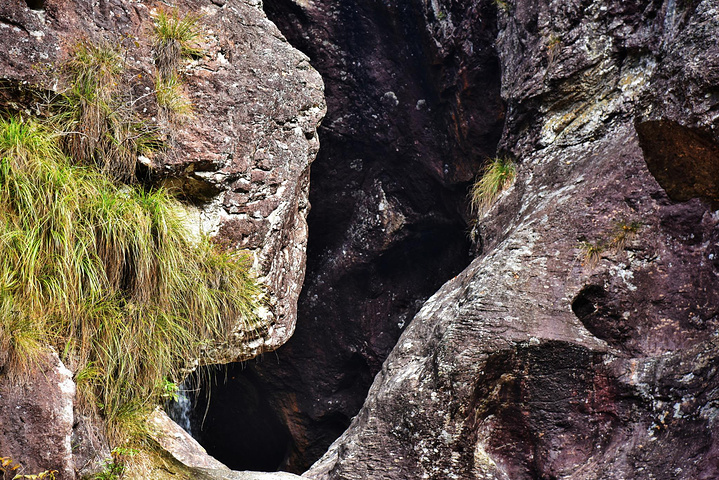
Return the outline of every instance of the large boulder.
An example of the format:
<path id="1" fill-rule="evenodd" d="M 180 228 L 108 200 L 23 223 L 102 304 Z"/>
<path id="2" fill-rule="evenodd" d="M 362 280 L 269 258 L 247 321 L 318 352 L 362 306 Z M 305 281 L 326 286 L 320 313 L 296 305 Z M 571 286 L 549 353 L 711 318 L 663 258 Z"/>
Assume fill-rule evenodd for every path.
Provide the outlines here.
<path id="1" fill-rule="evenodd" d="M 251 251 L 256 275 L 266 287 L 264 322 L 256 332 L 237 331 L 210 361 L 223 362 L 247 359 L 283 344 L 294 333 L 297 300 L 304 277 L 307 230 L 309 167 L 319 148 L 316 129 L 325 112 L 322 78 L 310 65 L 308 58 L 288 44 L 272 22 L 266 18 L 258 1 L 213 2 L 201 0 L 175 2 L 180 16 L 189 13 L 199 16 L 201 58 L 183 62 L 180 69 L 187 93 L 194 106 L 194 115 L 184 122 L 164 122 L 163 129 L 169 153 L 155 157 L 149 179 L 177 189 L 197 208 L 189 218 L 197 229 L 216 236 L 221 243 Z M 143 98 L 151 97 L 155 86 L 153 18 L 166 5 L 161 2 L 131 2 L 120 0 L 103 0 L 96 5 L 78 1 L 47 0 L 42 2 L 11 0 L 0 5 L 0 31 L 4 32 L 0 53 L 1 104 L 16 107 L 24 101 L 23 91 L 33 86 L 49 89 L 56 87 L 58 67 L 77 43 L 86 40 L 109 44 L 121 50 L 125 58 L 138 108 L 143 111 Z M 158 108 L 147 98 L 148 115 L 153 115 Z M 147 120 L 163 123 L 159 114 Z"/>
<path id="2" fill-rule="evenodd" d="M 719 474 L 719 438 L 716 423 L 719 394 L 717 328 L 719 324 L 719 218 L 716 212 L 718 99 L 716 95 L 719 21 L 717 2 L 530 2 L 495 2 L 500 23 L 497 45 L 503 68 L 502 94 L 509 106 L 501 148 L 519 162 L 516 182 L 478 223 L 482 252 L 465 271 L 445 284 L 425 305 L 409 325 L 375 379 L 366 402 L 348 429 L 304 476 L 315 479 L 409 478 L 516 479 L 579 479 L 716 478 Z M 462 17 L 449 15 L 447 21 L 460 22 Z"/>
<path id="3" fill-rule="evenodd" d="M 191 211 L 187 221 L 225 246 L 248 250 L 253 258 L 253 269 L 266 291 L 259 314 L 263 320 L 256 330 L 248 333 L 238 322 L 237 332 L 200 362 L 209 363 L 245 360 L 283 344 L 294 332 L 298 297 L 304 277 L 310 165 L 319 149 L 316 129 L 325 112 L 322 80 L 303 54 L 291 47 L 255 0 L 183 0 L 173 3 L 180 15 L 190 13 L 199 16 L 201 54 L 180 64 L 180 76 L 195 109 L 192 117 L 183 121 L 161 117 L 152 98 L 155 85 L 153 18 L 167 3 L 159 1 L 102 0 L 96 3 L 77 0 L 8 0 L 0 3 L 0 109 L 32 112 L 39 93 L 49 99 L 62 86 L 60 66 L 79 42 L 106 43 L 122 51 L 136 109 L 160 129 L 168 151 L 151 159 L 141 158 L 139 168 L 151 167 L 142 180 L 178 189 Z M 46 416 L 20 415 L 14 405 L 2 414 L 2 428 L 30 446 L 18 449 L 2 440 L 0 455 L 15 455 L 14 459 L 26 465 L 61 470 L 63 479 L 73 478 L 69 443 L 72 430 L 72 408 L 70 412 L 70 429 Z M 108 450 L 99 425 L 78 415 L 76 428 L 78 468 L 96 468 Z M 28 381 L 25 392 L 7 398 L 8 402 L 26 395 L 22 405 L 43 396 L 58 408 L 66 406 L 67 395 L 53 397 L 40 378 Z M 21 428 L 47 433 L 53 440 L 21 434 Z M 65 458 L 61 461 L 37 454 L 40 450 Z"/>

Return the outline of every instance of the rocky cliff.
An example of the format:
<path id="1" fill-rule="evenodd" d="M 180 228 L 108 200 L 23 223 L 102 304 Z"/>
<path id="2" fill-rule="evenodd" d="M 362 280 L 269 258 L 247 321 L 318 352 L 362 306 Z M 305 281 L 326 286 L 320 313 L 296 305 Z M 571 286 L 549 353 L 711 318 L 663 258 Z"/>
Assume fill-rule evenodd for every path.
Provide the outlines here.
<path id="1" fill-rule="evenodd" d="M 517 158 L 518 174 L 515 183 L 477 223 L 482 251 L 465 270 L 436 292 L 410 323 L 374 381 L 364 405 L 348 429 L 304 476 L 316 479 L 412 478 L 511 479 L 671 479 L 717 478 L 719 442 L 716 425 L 719 386 L 716 330 L 719 322 L 719 234 L 717 208 L 719 97 L 719 5 L 716 1 L 564 2 L 509 0 L 417 3 L 437 45 L 447 45 L 467 28 L 478 29 L 499 19 L 495 47 L 501 63 L 501 95 L 508 108 L 499 153 Z M 482 51 L 478 43 L 464 42 L 465 51 Z"/>
<path id="2" fill-rule="evenodd" d="M 300 322 L 294 337 L 275 354 L 228 372 L 247 393 L 242 395 L 232 386 L 215 388 L 200 435 L 223 457 L 301 472 L 311 464 L 347 426 L 360 407 L 373 378 L 402 331 L 424 301 L 448 279 L 460 272 L 471 259 L 466 199 L 469 183 L 485 158 L 494 154 L 504 121 L 504 103 L 500 95 L 500 63 L 492 46 L 497 32 L 492 4 L 476 5 L 451 33 L 447 23 L 428 23 L 421 2 L 340 2 L 319 0 L 311 2 L 267 0 L 264 8 L 292 43 L 306 53 L 325 80 L 328 114 L 320 129 L 322 147 L 313 166 L 310 193 L 312 210 L 309 216 L 308 273 L 298 306 Z M 247 445 L 229 440 L 239 431 L 260 436 Z M 260 443 L 273 453 L 265 458 L 254 450 Z"/>
<path id="3" fill-rule="evenodd" d="M 199 52 L 180 66 L 181 79 L 194 110 L 191 118 L 178 122 L 163 118 L 154 101 L 156 43 L 152 28 L 159 11 L 169 7 L 158 1 L 103 0 L 96 2 L 51 0 L 39 1 L 9 0 L 0 4 L 0 109 L 12 112 L 34 109 L 38 96 L 49 99 L 60 84 L 61 64 L 79 42 L 106 44 L 122 51 L 132 93 L 132 106 L 151 123 L 159 126 L 166 149 L 151 159 L 139 159 L 138 170 L 146 183 L 167 185 L 179 192 L 193 212 L 188 219 L 199 230 L 214 235 L 219 243 L 252 252 L 254 260 L 253 270 L 266 290 L 260 328 L 251 333 L 240 329 L 203 362 L 223 362 L 243 360 L 278 347 L 290 337 L 295 328 L 297 299 L 304 276 L 307 227 L 309 169 L 319 147 L 316 129 L 325 112 L 322 81 L 305 56 L 290 46 L 262 11 L 260 1 L 176 1 L 172 4 L 182 16 L 188 13 L 199 16 Z M 71 453 L 68 425 L 83 429 L 81 418 L 54 414 L 61 403 L 73 402 L 71 389 L 60 384 L 45 389 L 40 378 L 35 386 L 31 380 L 24 394 L 2 390 L 3 416 L 0 437 L 0 456 L 10 456 L 31 471 L 49 468 L 61 470 L 63 479 L 74 477 L 73 468 L 78 470 L 107 449 L 83 443 L 93 436 L 77 430 Z M 47 370 L 66 377 L 72 373 L 50 362 Z M 45 441 L 57 420 L 59 440 Z M 21 446 L 34 443 L 44 454 L 35 456 L 33 449 Z M 53 407 L 57 387 L 64 392 Z M 0 364 L 0 375 L 10 374 L 7 367 Z M 3 386 L 11 379 L 2 378 Z"/>

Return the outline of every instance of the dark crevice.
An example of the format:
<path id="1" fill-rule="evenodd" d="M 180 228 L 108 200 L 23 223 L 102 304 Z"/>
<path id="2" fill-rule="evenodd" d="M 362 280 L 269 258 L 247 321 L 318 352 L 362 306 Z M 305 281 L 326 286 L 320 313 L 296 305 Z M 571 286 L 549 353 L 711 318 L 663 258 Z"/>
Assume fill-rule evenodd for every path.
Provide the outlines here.
<path id="1" fill-rule="evenodd" d="M 26 3 L 29 8 L 33 10 L 44 10 L 45 6 L 45 0 L 25 0 Z"/>
<path id="2" fill-rule="evenodd" d="M 208 415 L 215 419 L 212 429 L 207 424 L 199 437 L 210 453 L 231 467 L 235 458 L 244 457 L 239 445 L 217 429 L 226 428 L 238 437 L 252 437 L 256 427 L 233 409 L 250 394 L 239 392 L 240 385 L 266 403 L 262 410 L 254 409 L 254 416 L 266 416 L 267 430 L 273 433 L 264 446 L 278 450 L 262 469 L 278 468 L 297 473 L 305 471 L 347 427 L 362 405 L 373 379 L 404 329 L 426 299 L 446 281 L 460 272 L 471 261 L 466 194 L 470 182 L 484 160 L 494 155 L 504 120 L 504 105 L 500 96 L 500 66 L 493 46 L 496 30 L 494 13 L 471 10 L 451 51 L 439 52 L 426 21 L 423 2 L 338 2 L 319 0 L 305 7 L 289 0 L 265 0 L 264 10 L 294 46 L 305 53 L 324 79 L 328 112 L 319 133 L 321 148 L 311 170 L 307 273 L 298 306 L 296 333 L 285 346 L 228 377 L 228 386 L 212 388 Z M 475 45 L 471 58 L 462 57 L 467 41 Z M 219 435 L 228 443 L 224 446 L 208 445 Z M 278 432 L 291 432 L 289 440 Z"/>

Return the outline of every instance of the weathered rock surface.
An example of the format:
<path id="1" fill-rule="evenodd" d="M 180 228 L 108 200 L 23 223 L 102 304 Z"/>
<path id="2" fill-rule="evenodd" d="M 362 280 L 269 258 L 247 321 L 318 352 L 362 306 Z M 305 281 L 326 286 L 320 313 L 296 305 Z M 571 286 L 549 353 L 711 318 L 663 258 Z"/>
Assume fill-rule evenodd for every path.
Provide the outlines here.
<path id="1" fill-rule="evenodd" d="M 349 428 L 304 476 L 315 479 L 413 478 L 510 479 L 707 479 L 719 477 L 719 438 L 717 427 L 719 392 L 717 329 L 719 325 L 719 218 L 716 208 L 718 123 L 719 1 L 561 2 L 497 1 L 500 27 L 496 45 L 502 62 L 502 95 L 507 101 L 507 121 L 500 146 L 519 160 L 518 179 L 477 226 L 484 250 L 463 273 L 448 282 L 427 302 L 402 335 L 374 383 L 362 409 Z M 438 2 L 455 26 L 457 2 Z M 579 243 L 601 247 L 596 263 Z M 476 3 L 463 2 L 468 12 Z"/>
<path id="2" fill-rule="evenodd" d="M 72 374 L 62 363 L 55 352 L 47 354 L 42 354 L 22 371 L 10 371 L 7 365 L 0 365 L 0 457 L 11 458 L 14 465 L 22 465 L 15 473 L 31 475 L 47 471 L 55 470 L 58 478 L 67 479 L 75 478 L 73 452 L 71 437 L 73 430 L 73 406 L 75 391 Z M 9 472 L 7 478 L 15 476 Z"/>
<path id="3" fill-rule="evenodd" d="M 254 268 L 268 292 L 266 323 L 248 344 L 246 335 L 239 331 L 216 356 L 217 361 L 243 360 L 279 346 L 293 334 L 296 317 L 296 303 L 304 276 L 307 233 L 309 167 L 319 148 L 316 129 L 325 112 L 322 81 L 305 56 L 290 46 L 262 11 L 260 2 L 250 0 L 236 1 L 220 6 L 205 0 L 189 0 L 175 3 L 181 13 L 193 12 L 201 15 L 203 57 L 183 64 L 182 71 L 188 94 L 195 107 L 193 117 L 182 125 L 167 124 L 165 130 L 172 149 L 167 156 L 156 159 L 150 178 L 177 188 L 198 206 L 196 224 L 206 233 L 217 234 L 222 242 L 254 253 Z M 153 62 L 153 16 L 164 4 L 158 1 L 103 0 L 97 4 L 75 1 L 46 0 L 41 10 L 31 10 L 24 0 L 11 0 L 0 5 L 0 30 L 4 40 L 0 46 L 0 79 L 5 88 L 1 98 L 5 105 L 18 100 L 16 87 L 44 83 L 50 89 L 53 72 L 76 43 L 85 39 L 117 45 L 125 54 L 139 110 L 157 111 L 150 100 L 156 74 Z M 54 65 L 49 73 L 42 75 L 41 69 Z"/>
<path id="4" fill-rule="evenodd" d="M 306 257 L 309 168 L 319 147 L 316 129 L 325 112 L 322 80 L 304 55 L 290 46 L 261 10 L 261 2 L 254 0 L 213 1 L 205 0 L 184 0 L 172 3 L 183 14 L 190 11 L 200 15 L 202 57 L 182 62 L 181 74 L 194 108 L 194 117 L 183 123 L 164 122 L 165 142 L 172 147 L 166 155 L 156 155 L 146 181 L 165 184 L 180 190 L 195 208 L 197 214 L 190 217 L 197 228 L 214 235 L 223 244 L 246 249 L 254 254 L 254 270 L 267 289 L 265 323 L 254 332 L 239 331 L 203 362 L 225 362 L 243 360 L 278 347 L 292 335 L 296 319 L 296 305 L 304 275 Z M 166 2 L 147 0 L 101 0 L 97 2 L 54 0 L 37 1 L 11 0 L 0 2 L 0 107 L 13 111 L 31 109 L 29 89 L 39 88 L 53 90 L 59 65 L 79 41 L 107 42 L 121 49 L 125 58 L 136 108 L 152 122 L 163 121 L 151 99 L 156 71 L 153 62 L 153 16 Z M 83 466 L 108 453 L 99 438 L 97 448 L 81 443 L 76 450 Z M 16 429 L 24 425 L 20 416 L 2 415 L 3 428 Z M 95 425 L 82 423 L 75 435 L 80 439 L 96 437 Z M 65 440 L 36 444 L 38 448 L 65 452 Z M 18 461 L 29 462 L 35 450 L 13 451 Z M 50 467 L 63 470 L 63 479 L 73 478 L 65 463 L 53 463 Z M 33 428 L 56 431 L 44 420 Z M 58 426 L 57 436 L 70 435 Z"/>
<path id="5" fill-rule="evenodd" d="M 290 451 L 280 466 L 299 473 L 309 466 L 347 426 L 361 405 L 372 380 L 409 319 L 442 283 L 463 269 L 470 260 L 466 208 L 466 188 L 484 157 L 493 155 L 503 124 L 504 107 L 499 92 L 499 61 L 491 46 L 497 33 L 494 18 L 481 12 L 492 10 L 486 3 L 467 14 L 455 34 L 434 18 L 441 13 L 419 2 L 391 1 L 338 2 L 321 0 L 312 2 L 267 0 L 264 8 L 293 44 L 304 51 L 325 79 L 328 114 L 320 130 L 323 145 L 312 168 L 310 230 L 307 279 L 299 304 L 300 325 L 294 337 L 277 353 L 229 373 L 271 406 L 264 423 L 283 423 L 284 435 L 275 428 L 261 429 L 262 441 L 273 445 L 274 452 Z M 222 430 L 256 432 L 257 410 L 251 394 L 247 404 L 239 404 L 220 387 L 213 392 L 209 416 L 217 419 L 212 425 L 206 421 L 204 435 L 215 438 L 228 457 L 241 461 L 248 450 L 220 440 Z M 246 462 L 258 461 L 259 457 L 248 452 Z M 447 41 L 434 42 L 435 32 Z M 234 417 L 221 417 L 231 410 Z"/>

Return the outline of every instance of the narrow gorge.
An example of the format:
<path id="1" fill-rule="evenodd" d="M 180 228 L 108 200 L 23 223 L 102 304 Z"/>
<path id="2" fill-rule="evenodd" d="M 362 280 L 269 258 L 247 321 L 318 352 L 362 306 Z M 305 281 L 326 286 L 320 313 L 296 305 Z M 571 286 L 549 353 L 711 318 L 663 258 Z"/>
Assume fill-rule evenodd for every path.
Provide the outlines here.
<path id="1" fill-rule="evenodd" d="M 0 106 L 3 118 L 43 122 L 52 115 L 52 97 L 65 94 L 66 66 L 81 45 L 114 43 L 123 56 L 122 97 L 153 131 L 162 147 L 136 157 L 137 182 L 119 190 L 168 188 L 177 194 L 193 231 L 209 233 L 220 251 L 244 250 L 252 256 L 252 271 L 262 288 L 249 323 L 240 318 L 225 337 L 205 342 L 198 358 L 190 359 L 182 415 L 170 412 L 199 445 L 158 409 L 147 417 L 143 443 L 120 443 L 107 431 L 106 405 L 82 406 L 86 373 L 69 347 L 47 346 L 28 376 L 16 376 L 17 324 L 3 318 L 0 347 L 0 435 L 1 479 L 17 463 L 26 474 L 54 471 L 58 479 L 91 478 L 309 479 L 688 480 L 719 478 L 719 33 L 719 0 L 364 0 L 353 2 L 322 0 L 156 0 L 43 1 L 7 0 L 0 8 Z M 197 23 L 197 37 L 174 69 L 193 112 L 184 118 L 162 105 L 162 43 L 156 38 L 164 15 Z M 485 200 L 472 185 L 496 164 L 508 165 L 512 174 Z M 164 403 L 178 395 L 167 378 L 154 398 Z M 14 154 L 0 142 L 4 166 Z M 0 278 L 0 293 L 17 287 Z"/>

